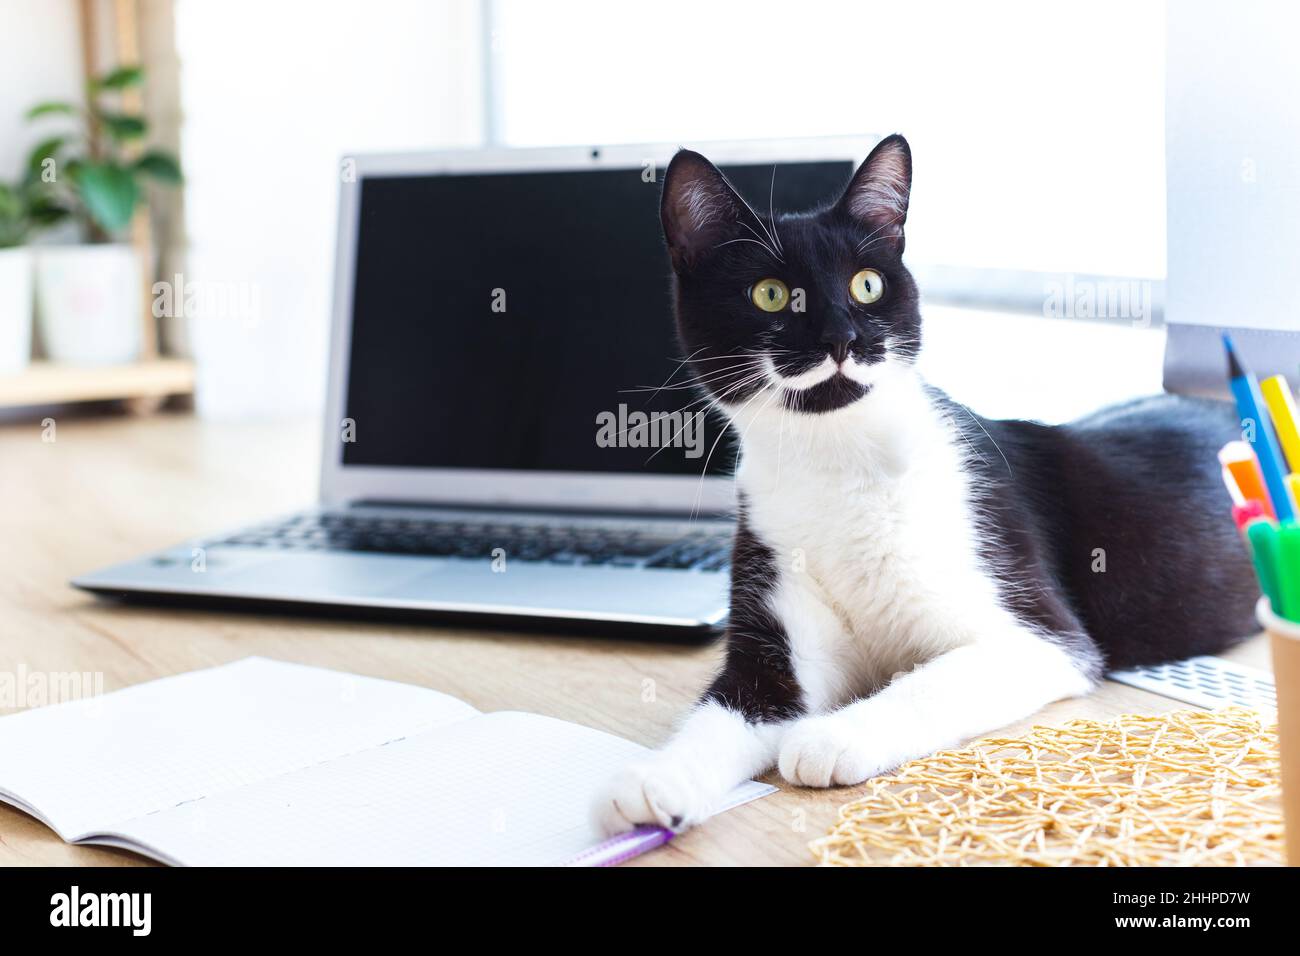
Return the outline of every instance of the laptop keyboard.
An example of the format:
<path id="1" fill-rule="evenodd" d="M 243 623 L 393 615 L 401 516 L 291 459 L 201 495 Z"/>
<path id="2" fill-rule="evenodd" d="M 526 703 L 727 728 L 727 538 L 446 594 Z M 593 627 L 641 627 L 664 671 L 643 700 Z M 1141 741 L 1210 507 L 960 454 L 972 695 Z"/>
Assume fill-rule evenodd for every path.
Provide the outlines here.
<path id="1" fill-rule="evenodd" d="M 730 559 L 730 536 L 714 529 L 677 534 L 656 533 L 644 526 L 622 527 L 587 524 L 565 526 L 551 523 L 428 519 L 335 513 L 298 515 L 284 521 L 243 531 L 217 543 L 246 547 L 397 554 L 490 560 L 500 548 L 507 560 L 569 565 L 600 565 L 710 571 L 726 570 Z"/>

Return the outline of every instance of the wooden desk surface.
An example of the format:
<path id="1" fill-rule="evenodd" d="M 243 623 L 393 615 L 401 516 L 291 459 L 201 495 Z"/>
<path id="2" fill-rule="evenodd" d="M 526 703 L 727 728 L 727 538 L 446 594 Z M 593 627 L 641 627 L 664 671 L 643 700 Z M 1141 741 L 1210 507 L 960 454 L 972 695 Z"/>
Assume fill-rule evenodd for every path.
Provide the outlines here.
<path id="1" fill-rule="evenodd" d="M 254 654 L 424 685 L 460 697 L 481 710 L 526 710 L 595 726 L 650 746 L 660 744 L 715 668 L 720 650 L 440 627 L 143 608 L 101 602 L 68 586 L 71 576 L 142 552 L 312 504 L 315 495 L 318 436 L 314 423 L 238 425 L 199 422 L 187 415 L 58 420 L 53 442 L 44 441 L 40 423 L 0 426 L 0 671 L 102 672 L 105 691 Z M 858 789 L 794 790 L 772 777 L 783 791 L 730 812 L 636 862 L 640 865 L 808 864 L 807 841 L 821 834 Z M 0 804 L 0 865 L 135 865 L 148 862 L 126 852 L 66 845 L 39 821 Z M 1181 706 L 1175 701 L 1109 682 L 1088 698 L 1054 704 L 1023 725 L 1078 716 L 1106 717 L 1123 712 L 1157 713 Z M 1258 636 L 1227 655 L 1244 663 L 1268 668 L 1267 645 Z M 642 695 L 646 680 L 654 681 L 653 703 Z"/>

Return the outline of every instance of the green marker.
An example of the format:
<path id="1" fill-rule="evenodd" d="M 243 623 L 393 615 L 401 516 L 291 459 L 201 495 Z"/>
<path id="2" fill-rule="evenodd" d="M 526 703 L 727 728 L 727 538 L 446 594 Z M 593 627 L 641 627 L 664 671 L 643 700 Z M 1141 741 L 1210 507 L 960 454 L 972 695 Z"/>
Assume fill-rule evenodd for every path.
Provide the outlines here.
<path id="1" fill-rule="evenodd" d="M 1279 587 L 1280 531 L 1270 520 L 1255 520 L 1247 526 L 1246 531 L 1258 579 L 1262 590 L 1269 599 L 1273 613 L 1279 617 L 1286 617 L 1285 607 L 1292 606 L 1300 608 L 1300 605 L 1285 605 L 1283 596 Z"/>
<path id="2" fill-rule="evenodd" d="M 1290 620 L 1296 620 L 1300 615 L 1300 527 L 1293 522 L 1286 522 L 1280 529 L 1277 536 L 1277 556 L 1273 566 L 1277 574 L 1276 587 L 1281 601 L 1282 609 L 1278 614 Z"/>

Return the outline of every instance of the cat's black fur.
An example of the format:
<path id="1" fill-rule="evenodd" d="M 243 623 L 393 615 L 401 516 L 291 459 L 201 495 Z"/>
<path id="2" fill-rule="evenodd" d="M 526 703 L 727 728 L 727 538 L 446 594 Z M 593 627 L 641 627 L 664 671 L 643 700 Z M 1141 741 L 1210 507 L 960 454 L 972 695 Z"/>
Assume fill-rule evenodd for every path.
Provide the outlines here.
<path id="1" fill-rule="evenodd" d="M 1069 643 L 1077 658 L 1091 660 L 1092 673 L 1216 652 L 1254 632 L 1253 607 L 1258 591 L 1246 552 L 1228 512 L 1216 451 L 1240 432 L 1234 410 L 1228 403 L 1166 395 L 1132 401 L 1055 428 L 1029 422 L 979 419 L 984 428 L 966 427 L 965 435 L 982 453 L 973 465 L 984 489 L 976 503 L 986 535 L 987 560 L 1005 565 L 1013 581 L 1030 587 L 1007 590 L 1006 599 L 1024 620 L 1035 622 Z"/>
<path id="2" fill-rule="evenodd" d="M 799 716 L 804 710 L 801 688 L 795 674 L 783 625 L 765 600 L 774 585 L 777 573 L 775 554 L 748 527 L 743 496 L 738 511 L 731 566 L 731 609 L 728 625 L 727 656 L 723 667 L 703 695 L 704 700 L 718 703 L 742 714 L 752 722 L 778 722 Z"/>
<path id="3" fill-rule="evenodd" d="M 1237 418 L 1229 404 L 1164 395 L 1109 408 L 1062 427 L 979 418 L 935 389 L 931 399 L 956 423 L 974 452 L 968 465 L 986 561 L 1005 579 L 1004 600 L 1022 618 L 1067 647 L 1085 674 L 1219 651 L 1253 631 L 1252 610 L 1257 591 L 1247 556 L 1230 517 L 1215 455 L 1220 445 L 1238 436 Z M 881 358 L 888 337 L 892 354 L 913 359 L 921 346 L 918 290 L 902 259 L 911 156 L 902 137 L 889 137 L 878 146 L 835 205 L 804 214 L 762 215 L 739 199 L 715 168 L 696 152 L 680 151 L 664 179 L 663 222 L 674 269 L 679 338 L 696 375 L 716 398 L 737 406 L 758 389 L 742 368 L 728 371 L 728 356 L 771 349 L 780 371 L 794 375 L 845 349 L 865 363 Z M 785 720 L 801 712 L 801 698 L 781 626 L 766 604 L 775 576 L 772 552 L 747 527 L 742 500 L 733 559 L 733 595 L 727 663 L 705 696 L 758 720 Z M 758 314 L 745 290 L 778 271 L 782 280 L 807 292 L 806 313 Z M 839 375 L 800 395 L 792 410 L 806 414 L 824 413 L 863 398 L 868 388 Z M 886 294 L 869 308 L 846 296 L 843 277 L 866 265 L 884 274 Z M 880 178 L 879 156 L 893 163 L 898 195 L 877 192 L 857 204 L 866 178 Z M 700 207 L 710 210 L 707 228 L 682 229 L 682 222 Z"/>

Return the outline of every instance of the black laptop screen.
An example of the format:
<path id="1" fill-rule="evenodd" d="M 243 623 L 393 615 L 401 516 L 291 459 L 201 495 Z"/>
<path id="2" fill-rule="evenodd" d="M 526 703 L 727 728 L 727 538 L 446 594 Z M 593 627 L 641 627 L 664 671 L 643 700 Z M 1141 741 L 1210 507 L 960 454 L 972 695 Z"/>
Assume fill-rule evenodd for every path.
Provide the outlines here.
<path id="1" fill-rule="evenodd" d="M 560 471 L 701 474 L 721 427 L 714 414 L 693 425 L 682 416 L 702 408 L 692 391 L 668 388 L 655 395 L 643 388 L 686 381 L 673 328 L 668 264 L 658 218 L 659 187 L 637 169 L 362 178 L 346 413 L 351 429 L 342 451 L 346 465 L 526 469 Z M 804 209 L 835 197 L 853 170 L 849 162 L 780 164 L 774 184 L 777 209 Z M 723 167 L 730 179 L 758 209 L 767 206 L 772 165 Z M 719 442 L 707 470 L 726 473 L 734 463 L 727 440 Z M 682 413 L 654 423 L 655 413 Z"/>

